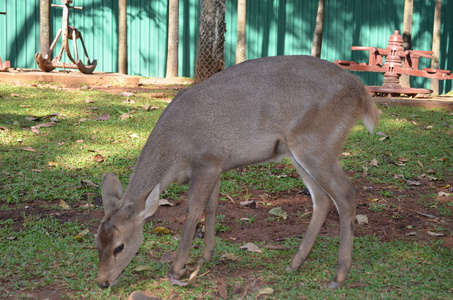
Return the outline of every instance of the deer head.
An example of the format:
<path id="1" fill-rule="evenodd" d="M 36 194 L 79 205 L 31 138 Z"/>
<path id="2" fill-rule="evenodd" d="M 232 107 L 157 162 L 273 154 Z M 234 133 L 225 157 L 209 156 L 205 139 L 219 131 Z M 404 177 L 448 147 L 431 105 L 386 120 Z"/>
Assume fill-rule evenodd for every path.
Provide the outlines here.
<path id="1" fill-rule="evenodd" d="M 97 281 L 100 287 L 106 288 L 115 284 L 124 269 L 132 259 L 142 244 L 143 238 L 143 227 L 145 219 L 154 214 L 158 207 L 159 195 L 159 185 L 151 189 L 134 201 L 128 201 L 123 198 L 123 188 L 121 183 L 117 176 L 113 173 L 107 173 L 104 177 L 102 183 L 102 197 L 105 213 L 105 215 L 98 229 L 96 240 L 96 246 L 99 253 L 99 264 Z"/>

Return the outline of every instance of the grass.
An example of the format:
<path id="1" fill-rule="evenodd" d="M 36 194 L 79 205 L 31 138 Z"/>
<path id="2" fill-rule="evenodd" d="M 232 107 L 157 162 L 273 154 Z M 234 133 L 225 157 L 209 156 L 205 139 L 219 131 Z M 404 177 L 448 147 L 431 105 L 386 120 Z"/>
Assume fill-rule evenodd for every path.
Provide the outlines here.
<path id="1" fill-rule="evenodd" d="M 326 284 L 333 278 L 336 266 L 336 256 L 331 254 L 337 251 L 338 239 L 326 238 L 319 238 L 310 257 L 299 271 L 289 274 L 285 270 L 300 243 L 300 239 L 288 239 L 280 245 L 288 250 L 275 250 L 263 249 L 261 254 L 246 252 L 230 241 L 218 239 L 214 259 L 204 267 L 204 271 L 211 270 L 190 288 L 177 287 L 169 285 L 166 275 L 170 268 L 167 263 L 160 262 L 161 254 L 176 251 L 178 240 L 168 235 L 160 235 L 150 234 L 153 224 L 147 224 L 145 230 L 145 242 L 137 255 L 126 269 L 121 280 L 113 289 L 101 290 L 95 283 L 97 260 L 97 252 L 94 247 L 94 237 L 90 234 L 80 239 L 74 239 L 85 228 L 85 224 L 73 223 L 61 223 L 53 218 L 37 218 L 32 216 L 24 223 L 24 229 L 19 231 L 11 231 L 11 221 L 3 221 L 0 231 L 0 271 L 0 281 L 5 282 L 0 289 L 0 298 L 26 297 L 27 290 L 40 290 L 50 285 L 64 291 L 71 290 L 70 297 L 74 299 L 124 299 L 135 290 L 153 290 L 157 296 L 166 298 L 176 295 L 185 299 L 200 299 L 200 294 L 206 299 L 216 299 L 217 276 L 221 273 L 231 290 L 238 286 L 244 287 L 254 281 L 262 282 L 259 288 L 249 291 L 248 297 L 255 298 L 262 287 L 271 287 L 274 291 L 269 298 L 276 299 L 293 299 L 303 295 L 308 298 L 358 298 L 365 299 L 388 298 L 447 299 L 451 298 L 451 271 L 453 267 L 452 252 L 435 244 L 421 246 L 415 243 L 395 241 L 388 243 L 383 243 L 373 237 L 357 238 L 354 247 L 354 260 L 362 262 L 354 265 L 351 275 L 347 282 L 350 287 L 333 291 L 325 289 Z M 198 258 L 201 254 L 202 239 L 197 239 L 191 255 Z M 233 254 L 238 258 L 234 262 L 220 258 L 225 253 Z M 237 277 L 238 271 L 249 270 Z"/>
<path id="2" fill-rule="evenodd" d="M 90 234 L 80 239 L 74 238 L 91 224 L 63 223 L 52 217 L 44 218 L 26 214 L 24 228 L 12 231 L 13 219 L 0 220 L 0 298 L 26 298 L 28 291 L 38 291 L 50 286 L 68 293 L 69 298 L 104 299 L 125 299 L 133 290 L 153 290 L 157 295 L 165 298 L 178 297 L 185 299 L 204 298 L 209 299 L 218 298 L 216 276 L 220 272 L 226 279 L 230 295 L 236 287 L 246 288 L 254 282 L 275 289 L 271 295 L 259 297 L 277 299 L 310 298 L 392 298 L 445 299 L 452 298 L 452 286 L 453 252 L 434 243 L 422 245 L 399 241 L 383 243 L 373 237 L 357 238 L 354 250 L 355 263 L 347 287 L 334 291 L 326 290 L 325 285 L 333 278 L 336 263 L 337 239 L 319 238 L 312 254 L 300 271 L 290 275 L 284 272 L 300 241 L 296 239 L 286 240 L 283 245 L 291 250 L 263 250 L 262 254 L 247 253 L 232 242 L 219 240 L 214 259 L 204 268 L 211 271 L 190 288 L 171 287 L 165 278 L 170 266 L 160 261 L 161 255 L 176 250 L 178 240 L 170 236 L 150 235 L 152 224 L 147 225 L 144 245 L 125 272 L 119 284 L 112 289 L 102 290 L 95 285 L 97 253 L 94 247 L 94 237 Z M 99 188 L 83 184 L 81 180 L 90 180 L 99 186 L 104 172 L 115 171 L 126 186 L 140 150 L 166 104 L 139 93 L 130 98 L 89 90 L 64 91 L 58 86 L 36 84 L 20 87 L 0 82 L 0 204 L 3 211 L 12 205 L 21 206 L 39 200 L 56 207 L 60 199 L 72 205 L 85 203 L 90 196 L 100 194 Z M 383 135 L 369 135 L 361 125 L 355 126 L 343 150 L 340 162 L 345 169 L 354 171 L 356 180 L 366 170 L 368 180 L 373 183 L 391 185 L 401 189 L 410 189 L 406 180 L 427 176 L 448 181 L 452 178 L 451 133 L 452 114 L 444 110 L 428 110 L 417 108 L 384 106 L 379 130 Z M 262 190 L 270 194 L 304 187 L 286 158 L 282 163 L 248 167 L 224 173 L 221 189 L 223 195 L 247 198 L 253 190 Z M 426 198 L 421 200 L 428 207 L 436 209 L 442 216 L 451 216 L 453 212 L 452 204 L 434 201 L 435 191 L 427 191 Z M 188 188 L 173 185 L 165 193 L 165 198 L 179 200 Z M 50 122 L 52 117 L 58 117 L 56 126 L 39 128 L 40 134 L 33 133 L 30 127 Z M 226 252 L 238 255 L 238 261 L 223 261 L 220 256 Z M 192 256 L 201 255 L 201 240 L 197 240 Z M 246 290 L 248 298 L 258 297 L 259 288 Z M 382 190 L 379 195 L 386 199 L 394 197 L 391 191 Z M 375 204 L 371 209 L 378 211 L 388 209 L 384 204 Z M 120 116 L 127 111 L 133 117 L 122 120 Z M 160 109 L 147 111 L 144 106 L 148 104 Z M 109 115 L 109 120 L 99 122 L 96 118 Z M 102 156 L 102 163 L 92 159 L 97 155 Z M 378 161 L 377 167 L 369 164 L 374 158 Z M 138 266 L 149 266 L 139 272 Z M 385 156 L 399 165 L 389 163 Z M 229 230 L 219 225 L 218 230 Z"/>

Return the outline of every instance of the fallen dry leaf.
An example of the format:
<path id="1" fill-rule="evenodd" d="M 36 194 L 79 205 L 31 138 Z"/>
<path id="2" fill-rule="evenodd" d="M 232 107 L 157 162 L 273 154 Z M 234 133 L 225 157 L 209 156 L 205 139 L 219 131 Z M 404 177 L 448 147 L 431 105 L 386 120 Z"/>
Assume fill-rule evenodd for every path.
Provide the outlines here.
<path id="1" fill-rule="evenodd" d="M 137 266 L 135 269 L 134 267 L 134 271 L 140 272 L 148 270 L 152 269 L 151 268 L 151 266 L 149 265 L 141 265 Z"/>
<path id="2" fill-rule="evenodd" d="M 398 157 L 395 159 L 401 162 L 407 162 L 410 160 L 403 157 Z"/>
<path id="3" fill-rule="evenodd" d="M 25 120 L 30 121 L 35 121 L 39 119 L 38 117 L 25 117 Z"/>
<path id="4" fill-rule="evenodd" d="M 237 256 L 232 253 L 225 252 L 221 257 L 222 260 L 227 260 L 236 261 L 238 258 L 238 256 Z"/>
<path id="5" fill-rule="evenodd" d="M 105 161 L 105 157 L 99 154 L 97 154 L 93 156 L 93 161 L 100 162 L 98 163 Z"/>
<path id="6" fill-rule="evenodd" d="M 438 196 L 441 196 L 448 197 L 452 195 L 450 193 L 442 192 L 444 191 L 439 191 L 438 194 Z"/>
<path id="7" fill-rule="evenodd" d="M 127 119 L 132 117 L 129 113 L 125 113 L 121 115 L 120 116 L 121 120 L 123 120 L 123 121 Z"/>
<path id="8" fill-rule="evenodd" d="M 97 207 L 95 205 L 91 203 L 91 204 L 89 203 L 84 204 L 79 206 L 81 208 L 86 208 L 88 209 Z"/>
<path id="9" fill-rule="evenodd" d="M 259 196 L 263 201 L 267 201 L 269 198 L 269 194 L 265 193 L 261 194 Z"/>
<path id="10" fill-rule="evenodd" d="M 103 115 L 99 117 L 96 119 L 94 120 L 99 121 L 106 121 L 110 119 L 108 118 L 110 118 L 108 114 L 104 114 L 106 115 Z"/>
<path id="11" fill-rule="evenodd" d="M 188 286 L 194 283 L 195 282 L 197 277 L 201 277 L 209 273 L 209 271 L 199 276 L 197 276 L 197 275 L 201 269 L 203 263 L 199 263 L 195 270 L 196 271 L 193 271 L 189 277 L 188 281 L 186 282 L 178 280 L 171 274 L 169 276 L 169 281 L 171 285 L 186 286 Z"/>
<path id="12" fill-rule="evenodd" d="M 377 167 L 378 166 L 378 162 L 376 158 L 373 158 L 370 163 L 371 166 Z"/>
<path id="13" fill-rule="evenodd" d="M 82 230 L 79 234 L 78 233 L 75 237 L 74 235 L 74 240 L 79 240 L 85 237 L 89 232 L 89 230 L 87 229 Z"/>
<path id="14" fill-rule="evenodd" d="M 32 127 L 32 128 L 36 128 L 37 130 L 37 128 L 48 127 L 56 126 L 58 124 L 55 122 L 46 122 L 48 123 L 43 123 L 33 126 Z"/>
<path id="15" fill-rule="evenodd" d="M 129 97 L 135 94 L 131 93 L 133 92 L 128 92 L 127 91 L 119 93 L 120 96 Z"/>
<path id="16" fill-rule="evenodd" d="M 269 212 L 269 214 L 282 218 L 284 220 L 286 220 L 288 217 L 287 213 L 280 207 L 273 207 Z"/>
<path id="17" fill-rule="evenodd" d="M 96 188 L 99 186 L 97 185 L 96 185 L 93 181 L 89 180 L 84 179 L 86 180 L 81 180 L 82 187 L 83 186 L 87 186 L 91 187 Z"/>
<path id="18" fill-rule="evenodd" d="M 56 167 L 59 165 L 55 162 L 48 162 L 48 166 L 51 167 Z"/>
<path id="19" fill-rule="evenodd" d="M 31 131 L 36 134 L 39 135 L 40 135 L 40 133 L 39 129 L 35 128 L 36 127 L 31 127 Z"/>
<path id="20" fill-rule="evenodd" d="M 59 207 L 60 207 L 64 209 L 70 209 L 70 207 L 64 200 L 60 199 L 59 202 Z"/>
<path id="21" fill-rule="evenodd" d="M 368 219 L 366 215 L 356 215 L 356 218 L 359 225 L 364 225 L 368 224 Z"/>
<path id="22" fill-rule="evenodd" d="M 420 186 L 420 182 L 416 180 L 407 180 L 407 184 L 411 186 Z"/>
<path id="23" fill-rule="evenodd" d="M 152 106 L 149 104 L 147 104 L 143 107 L 146 111 L 155 110 L 159 109 L 159 107 Z"/>
<path id="24" fill-rule="evenodd" d="M 248 243 L 242 246 L 240 246 L 240 249 L 244 249 L 250 251 L 248 252 L 258 253 L 262 253 L 262 251 L 258 246 L 253 243 Z"/>
<path id="25" fill-rule="evenodd" d="M 29 146 L 25 146 L 25 147 L 20 148 L 25 151 L 33 152 L 37 152 L 38 151 L 33 148 Z"/>
<path id="26" fill-rule="evenodd" d="M 437 237 L 441 237 L 446 235 L 444 233 L 440 233 L 429 231 L 426 232 L 426 233 L 432 236 Z"/>
<path id="27" fill-rule="evenodd" d="M 252 208 L 256 207 L 256 202 L 253 200 L 247 200 L 249 201 L 244 201 L 240 202 L 240 205 L 246 207 L 252 207 Z"/>
<path id="28" fill-rule="evenodd" d="M 168 200 L 164 199 L 160 199 L 159 202 L 159 206 L 172 206 L 175 204 L 170 203 Z"/>
<path id="29" fill-rule="evenodd" d="M 151 232 L 151 233 L 166 234 L 164 235 L 171 234 L 171 230 L 167 228 L 163 227 L 158 227 L 154 228 Z"/>
<path id="30" fill-rule="evenodd" d="M 269 295 L 273 293 L 274 293 L 274 289 L 273 289 L 269 287 L 263 287 L 265 288 L 261 288 L 258 292 L 259 295 Z"/>

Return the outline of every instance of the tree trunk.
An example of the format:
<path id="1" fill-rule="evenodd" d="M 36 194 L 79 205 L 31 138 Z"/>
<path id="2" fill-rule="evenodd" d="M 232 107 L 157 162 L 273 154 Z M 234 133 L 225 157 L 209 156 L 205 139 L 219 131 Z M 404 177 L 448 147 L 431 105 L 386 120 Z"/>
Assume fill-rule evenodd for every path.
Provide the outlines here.
<path id="1" fill-rule="evenodd" d="M 237 35 L 236 56 L 236 64 L 240 63 L 246 60 L 246 0 L 239 0 L 238 2 L 237 19 L 238 17 L 237 24 Z"/>
<path id="2" fill-rule="evenodd" d="M 179 33 L 179 0 L 169 0 L 169 16 L 168 39 L 167 66 L 166 69 L 166 78 L 178 77 L 178 55 Z"/>
<path id="3" fill-rule="evenodd" d="M 50 49 L 50 0 L 40 0 L 40 52 L 44 57 Z"/>
<path id="4" fill-rule="evenodd" d="M 226 0 L 200 0 L 200 20 L 196 62 L 194 83 L 197 84 L 218 72 L 224 69 L 224 50 L 226 26 L 225 21 L 225 14 L 226 8 L 225 4 Z"/>
<path id="5" fill-rule="evenodd" d="M 412 30 L 413 8 L 413 0 L 405 0 L 404 8 L 403 31 L 403 47 L 406 51 L 411 49 L 411 36 Z M 410 75 L 406 75 L 402 74 L 400 78 L 400 85 L 403 87 L 409 88 L 410 86 Z"/>
<path id="6" fill-rule="evenodd" d="M 325 7 L 325 0 L 319 0 L 316 21 L 315 29 L 313 39 L 313 43 L 311 53 L 312 56 L 319 57 L 321 56 L 322 40 L 324 23 Z"/>
<path id="7" fill-rule="evenodd" d="M 119 29 L 118 50 L 118 67 L 119 73 L 126 74 L 128 73 L 128 69 L 127 46 L 127 0 L 118 0 L 119 13 L 118 24 Z"/>
<path id="8" fill-rule="evenodd" d="M 431 68 L 435 69 L 439 69 L 439 57 L 440 51 L 441 29 L 441 16 L 442 0 L 436 0 L 434 16 L 433 33 L 433 37 L 432 50 L 433 52 L 432 57 Z M 431 88 L 433 91 L 432 95 L 439 95 L 439 79 L 431 79 Z"/>

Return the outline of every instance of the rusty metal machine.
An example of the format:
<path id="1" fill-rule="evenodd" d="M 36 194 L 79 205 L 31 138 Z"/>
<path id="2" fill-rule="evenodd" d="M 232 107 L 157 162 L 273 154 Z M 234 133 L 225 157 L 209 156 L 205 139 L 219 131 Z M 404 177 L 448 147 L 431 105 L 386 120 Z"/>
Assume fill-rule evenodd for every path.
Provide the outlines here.
<path id="1" fill-rule="evenodd" d="M 0 72 L 8 70 L 10 67 L 10 61 L 6 61 L 2 62 L 1 56 L 0 58 Z M 6 15 L 6 12 L 0 12 L 1 15 Z"/>
<path id="2" fill-rule="evenodd" d="M 382 86 L 367 86 L 368 91 L 373 95 L 377 94 L 391 96 L 398 96 L 402 94 L 410 95 L 425 94 L 430 94 L 432 90 L 417 88 L 406 88 L 401 86 L 399 80 L 402 74 L 413 76 L 443 80 L 449 80 L 453 79 L 453 75 L 449 70 L 445 70 L 425 68 L 422 70 L 418 70 L 419 59 L 422 57 L 432 59 L 433 51 L 409 50 L 404 50 L 403 45 L 403 40 L 398 30 L 395 30 L 388 40 L 388 46 L 384 49 L 373 47 L 354 46 L 350 48 L 353 50 L 369 51 L 369 59 L 368 63 L 357 63 L 353 61 L 337 60 L 334 62 L 344 69 L 355 71 L 379 72 L 384 73 L 384 82 Z M 385 63 L 382 62 L 385 57 Z"/>
<path id="3" fill-rule="evenodd" d="M 71 6 L 73 0 L 61 0 L 63 5 L 52 4 L 51 7 L 62 7 L 63 9 L 62 28 L 59 29 L 55 38 L 50 47 L 50 48 L 45 56 L 39 53 L 35 54 L 35 59 L 39 67 L 42 71 L 49 72 L 56 68 L 60 68 L 79 69 L 82 73 L 91 74 L 94 70 L 97 64 L 97 60 L 90 61 L 82 36 L 82 33 L 74 27 L 68 25 L 69 17 L 69 13 L 70 9 L 83 9 L 83 7 Z M 77 39 L 80 39 L 84 52 L 87 64 L 85 64 L 78 58 Z M 58 55 L 51 59 L 51 55 L 61 34 L 62 36 L 62 46 Z M 72 63 L 61 62 L 61 58 L 64 50 L 68 58 Z M 71 54 L 69 42 L 68 40 L 73 40 L 74 59 Z"/>

